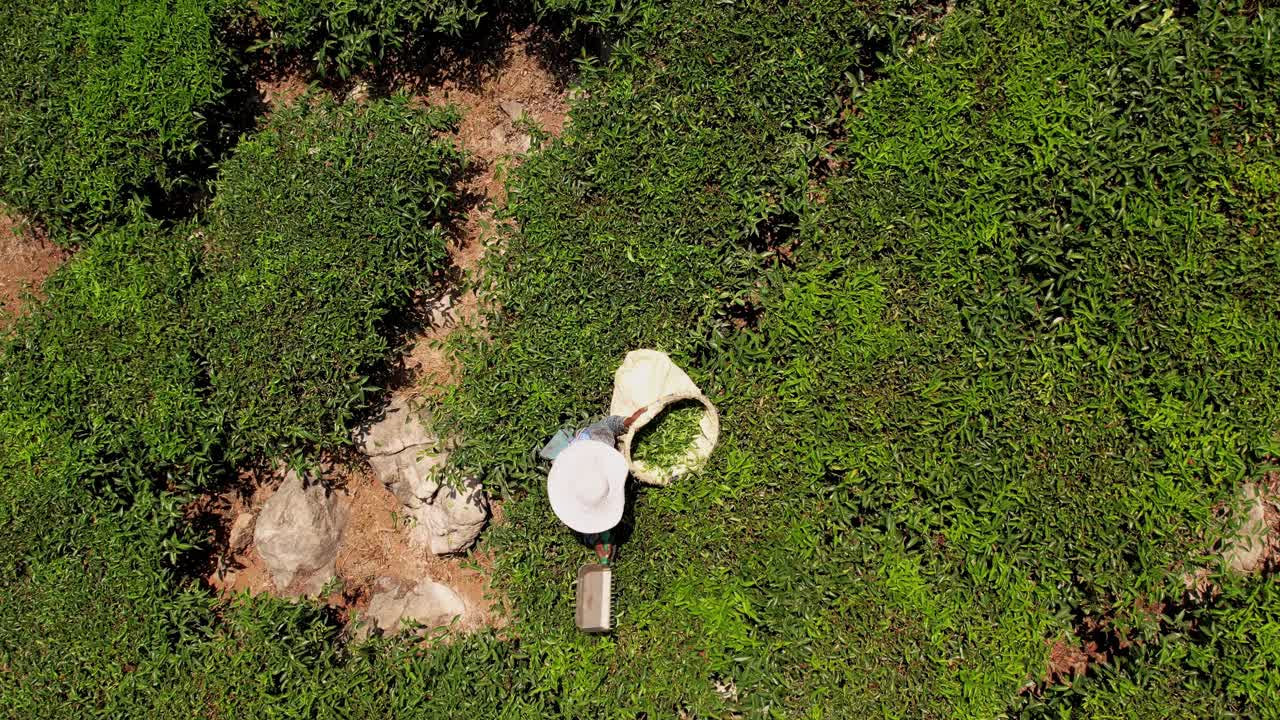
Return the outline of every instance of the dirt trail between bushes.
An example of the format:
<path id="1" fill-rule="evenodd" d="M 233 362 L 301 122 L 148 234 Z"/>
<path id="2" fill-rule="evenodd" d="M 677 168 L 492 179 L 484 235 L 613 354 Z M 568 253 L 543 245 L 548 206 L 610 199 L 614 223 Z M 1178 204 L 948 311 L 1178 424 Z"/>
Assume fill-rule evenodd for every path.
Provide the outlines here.
<path id="1" fill-rule="evenodd" d="M 4 330 L 12 319 L 23 312 L 23 294 L 29 290 L 38 297 L 44 280 L 66 260 L 67 253 L 49 241 L 6 207 L 0 206 L 0 331 Z"/>
<path id="2" fill-rule="evenodd" d="M 475 272 L 496 229 L 494 211 L 505 203 L 505 172 L 518 162 L 518 156 L 530 149 L 530 136 L 519 126 L 526 121 L 557 137 L 567 122 L 568 100 L 565 86 L 532 51 L 529 31 L 515 34 L 499 65 L 488 71 L 482 69 L 468 77 L 443 77 L 416 89 L 419 100 L 432 105 L 455 105 L 463 112 L 457 138 L 470 156 L 470 167 L 457 189 L 464 214 L 451 239 L 450 252 L 456 271 L 464 276 Z M 404 359 L 405 383 L 394 391 L 406 395 L 433 394 L 437 388 L 457 383 L 458 369 L 440 345 L 457 325 L 478 321 L 478 302 L 474 289 L 451 287 L 440 296 L 426 299 L 435 325 L 413 339 L 411 349 Z"/>
<path id="3" fill-rule="evenodd" d="M 504 170 L 517 163 L 532 141 L 521 125 L 527 121 L 556 136 L 566 124 L 568 103 L 563 71 L 550 68 L 537 51 L 530 30 L 519 30 L 501 40 L 481 62 L 448 63 L 433 69 L 430 77 L 406 76 L 400 80 L 422 103 L 434 105 L 454 104 L 463 115 L 455 137 L 471 159 L 457 190 L 456 211 L 459 219 L 450 234 L 449 245 L 455 281 L 441 291 L 420 298 L 420 314 L 431 322 L 409 340 L 390 389 L 404 398 L 432 394 L 458 379 L 458 369 L 441 344 L 460 325 L 479 322 L 479 300 L 465 279 L 475 272 L 495 231 L 495 212 L 505 201 Z M 409 544 L 407 529 L 397 526 L 399 503 L 359 457 L 332 465 L 324 475 L 337 485 L 348 514 L 336 565 L 341 589 L 326 600 L 344 620 L 354 611 L 364 611 L 377 578 L 387 576 L 413 580 L 429 578 L 451 586 L 464 600 L 468 609 L 458 626 L 461 630 L 505 626 L 508 609 L 489 589 L 489 571 L 493 558 L 486 550 L 473 550 L 464 557 L 439 557 Z M 281 481 L 279 473 L 245 473 L 236 487 L 198 502 L 190 514 L 202 517 L 214 548 L 224 549 L 206 578 L 211 587 L 224 594 L 290 594 L 291 588 L 275 588 L 252 542 L 252 520 Z M 285 76 L 258 83 L 258 92 L 267 110 L 298 100 L 308 85 L 301 76 Z M 493 502 L 491 524 L 502 522 L 501 502 Z M 351 94 L 356 100 L 369 91 L 358 83 Z"/>

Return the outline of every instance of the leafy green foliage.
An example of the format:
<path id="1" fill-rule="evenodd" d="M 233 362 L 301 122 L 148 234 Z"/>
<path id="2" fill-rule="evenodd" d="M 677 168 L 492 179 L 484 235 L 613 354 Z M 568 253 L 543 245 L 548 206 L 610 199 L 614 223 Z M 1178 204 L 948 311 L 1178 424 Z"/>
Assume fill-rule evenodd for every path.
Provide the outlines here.
<path id="1" fill-rule="evenodd" d="M 228 162 L 204 231 L 139 225 L 72 261 L 98 270 L 53 283 L 49 304 L 21 323 L 0 364 L 0 665 L 17 680 L 0 690 L 0 715 L 65 717 L 89 707 L 124 716 L 488 716 L 1071 717 L 1277 716 L 1280 597 L 1271 578 L 1214 576 L 1220 594 L 1199 603 L 1185 595 L 1185 572 L 1213 565 L 1218 506 L 1278 454 L 1280 299 L 1270 286 L 1280 272 L 1275 17 L 1243 7 L 975 1 L 943 17 L 942 7 L 869 3 L 680 2 L 641 11 L 607 67 L 589 69 L 573 122 L 515 172 L 510 213 L 520 226 L 487 261 L 488 322 L 482 333 L 456 337 L 465 379 L 445 404 L 467 440 L 453 457 L 510 494 L 489 542 L 517 615 L 502 639 L 485 632 L 428 649 L 382 641 L 347 647 L 333 616 L 312 604 L 243 599 L 220 604 L 169 574 L 167 560 L 184 549 L 179 482 L 201 442 L 167 440 L 175 418 L 189 418 L 219 456 L 331 438 L 369 389 L 362 365 L 380 352 L 379 325 L 403 294 L 401 250 L 438 258 L 435 242 L 404 235 L 433 225 L 441 189 L 397 168 L 454 167 L 452 152 L 387 138 L 415 127 L 404 105 L 302 108 L 281 118 Z M 645 346 L 668 350 L 721 409 L 722 441 L 706 470 L 663 489 L 638 489 L 620 533 L 615 634 L 597 639 L 572 625 L 574 570 L 592 557 L 549 511 L 535 449 L 558 428 L 605 409 L 612 372 L 627 350 Z M 1117 654 L 1069 686 L 1044 687 L 1047 639 L 1080 636 L 1084 617 L 1104 620 Z M 420 205 L 367 200 L 389 190 Z M 82 314 L 88 342 L 72 342 Z"/>
<path id="2" fill-rule="evenodd" d="M 1231 598 L 1203 613 L 1151 618 L 1145 602 L 1181 603 L 1188 568 L 1213 564 L 1214 508 L 1276 453 L 1278 299 L 1265 288 L 1277 274 L 1277 198 L 1267 178 L 1276 162 L 1274 18 L 1206 6 L 1192 16 L 1101 2 L 1078 8 L 991 2 L 955 11 L 938 31 L 924 7 L 858 20 L 849 8 L 676 7 L 641 22 L 592 84 L 564 138 L 519 169 L 512 212 L 522 227 L 487 270 L 498 312 L 481 338 L 462 342 L 467 380 L 452 401 L 470 444 L 458 454 L 497 484 L 531 488 L 505 507 L 512 529 L 500 531 L 498 560 L 525 615 L 520 633 L 543 654 L 624 666 L 640 683 L 594 677 L 577 660 L 548 666 L 559 682 L 581 690 L 572 712 L 583 715 L 682 707 L 711 716 L 733 707 L 796 716 L 993 716 L 1034 704 L 1020 689 L 1045 677 L 1047 639 L 1080 632 L 1073 618 L 1100 617 L 1144 648 L 1116 661 L 1117 675 L 1046 697 L 1047 713 L 1103 705 L 1108 693 L 1149 692 L 1151 716 L 1200 714 L 1207 698 L 1230 712 L 1266 704 L 1277 605 Z M 573 569 L 586 555 L 548 518 L 532 448 L 575 414 L 605 405 L 611 372 L 628 348 L 667 349 L 722 408 L 722 444 L 706 472 L 659 491 L 641 490 L 617 571 L 619 631 L 606 651 L 570 631 Z M 854 81 L 872 47 L 890 56 L 871 85 Z M 714 678 L 732 678 L 742 697 L 728 704 L 710 690 Z M 1211 614 L 1223 641 L 1196 635 Z"/>
<path id="3" fill-rule="evenodd" d="M 643 13 L 656 11 L 655 4 L 641 0 L 535 0 L 532 5 L 540 16 L 548 16 L 567 20 L 568 30 L 583 28 L 594 28 L 610 34 L 617 34 Z"/>
<path id="4" fill-rule="evenodd" d="M 1271 718 L 1280 716 L 1280 673 L 1280 646 L 1276 634 L 1280 587 L 1273 581 L 1230 579 L 1224 583 L 1223 594 L 1199 607 L 1194 607 L 1155 643 L 1143 643 L 1113 665 L 1096 669 L 1096 673 L 1048 700 L 1046 711 L 1078 708 L 1082 717 L 1189 717 L 1226 716 L 1226 711 L 1216 709 L 1217 699 L 1225 696 L 1239 699 L 1239 707 L 1253 711 L 1258 717 Z"/>
<path id="5" fill-rule="evenodd" d="M 271 34 L 264 45 L 277 50 L 310 52 L 321 73 L 334 69 L 344 78 L 413 43 L 423 33 L 457 34 L 469 25 L 474 26 L 484 14 L 481 0 L 260 0 L 255 6 L 257 14 L 270 26 Z"/>
<path id="6" fill-rule="evenodd" d="M 389 319 L 446 259 L 442 226 L 452 194 L 448 184 L 461 167 L 461 153 L 436 136 L 456 119 L 450 111 L 414 109 L 403 96 L 361 107 L 304 101 L 275 115 L 261 132 L 238 145 L 233 156 L 223 164 L 207 223 L 208 250 L 194 316 L 209 377 L 211 402 L 225 413 L 234 446 L 256 450 L 284 444 L 343 443 L 354 410 L 364 405 L 373 388 L 367 370 L 389 351 L 384 329 Z"/>
<path id="7" fill-rule="evenodd" d="M 174 474 L 187 486 L 235 455 L 282 452 L 298 445 L 345 443 L 345 424 L 370 393 L 369 370 L 387 353 L 387 321 L 445 260 L 441 223 L 452 195 L 447 183 L 462 163 L 460 153 L 437 135 L 455 119 L 452 112 L 416 110 L 402 97 L 358 107 L 316 102 L 278 113 L 261 133 L 245 140 L 226 164 L 206 225 L 165 229 L 140 217 L 120 229 L 100 234 L 47 284 L 48 301 L 15 333 L 2 356 L 5 403 L 75 437 L 85 454 L 103 459 L 102 476 L 118 484 Z"/>
<path id="8" fill-rule="evenodd" d="M 687 456 L 700 430 L 699 424 L 706 414 L 700 402 L 686 401 L 669 407 L 661 414 L 638 431 L 633 441 L 632 456 L 634 460 L 658 468 L 667 468 Z"/>
<path id="9" fill-rule="evenodd" d="M 832 206 L 875 204 L 875 214 L 846 212 L 837 228 L 878 231 L 874 251 L 913 268 L 924 306 L 947 309 L 931 342 L 941 346 L 909 392 L 921 402 L 953 404 L 932 426 L 941 441 L 929 457 L 973 467 L 945 483 L 958 497 L 980 498 L 979 488 L 991 488 L 992 442 L 1006 445 L 1031 473 L 1008 468 L 1017 483 L 988 499 L 948 508 L 948 518 L 975 513 L 973 552 L 1002 536 L 1016 546 L 1034 542 L 1045 558 L 1078 558 L 1056 573 L 1036 559 L 1038 577 L 1084 585 L 1094 597 L 1159 596 L 1182 589 L 1172 570 L 1188 551 L 1195 528 L 1209 525 L 1209 506 L 1255 472 L 1273 443 L 1278 411 L 1258 390 L 1271 382 L 1267 347 L 1276 340 L 1275 305 L 1259 291 L 1275 268 L 1274 239 L 1253 231 L 1276 216 L 1276 197 L 1250 195 L 1231 180 L 1245 137 L 1269 134 L 1278 108 L 1255 93 L 1278 69 L 1246 19 L 1210 10 L 1154 29 L 1139 18 L 1081 15 L 1073 22 L 993 9 L 987 12 L 1005 34 L 976 32 L 977 17 L 949 28 L 932 63 L 917 61 L 858 101 L 866 116 L 845 124 L 849 181 L 832 184 Z M 926 219 L 911 209 L 937 201 L 940 184 L 962 189 L 963 197 Z M 1040 32 L 1053 37 L 1030 47 L 1007 41 Z M 947 60 L 962 57 L 985 72 L 966 72 Z M 1099 533 L 1097 527 L 1129 527 L 1133 533 Z M 1274 146 L 1264 141 L 1252 150 L 1274 157 Z M 959 342 L 976 347 L 966 356 L 951 349 Z M 1113 79 L 1101 87 L 1093 81 L 1101 72 Z"/>
<path id="10" fill-rule="evenodd" d="M 65 717 L 92 705 L 128 716 L 189 717 L 217 708 L 253 716 L 267 705 L 301 715 L 314 699 L 304 686 L 321 681 L 344 698 L 337 704 L 371 714 L 370 707 L 423 708 L 420 694 L 399 695 L 385 685 L 387 667 L 405 666 L 413 651 L 400 647 L 371 647 L 364 661 L 342 664 L 333 626 L 316 607 L 252 601 L 219 608 L 205 589 L 174 574 L 195 540 L 185 518 L 186 491 L 208 486 L 241 457 L 278 457 L 301 445 L 346 442 L 342 424 L 366 399 L 369 369 L 388 349 L 388 316 L 405 303 L 410 289 L 422 286 L 444 257 L 441 229 L 461 155 L 439 133 L 456 119 L 451 111 L 415 109 L 402 97 L 356 107 L 317 101 L 277 113 L 227 161 L 206 224 L 167 228 L 145 219 L 135 206 L 133 222 L 93 237 L 46 285 L 48 299 L 19 321 L 0 354 L 0 664 L 21 681 L 0 691 L 0 716 Z M 434 659 L 442 686 L 473 687 L 458 661 L 462 647 Z M 511 650 L 491 637 L 473 639 L 467 646 L 512 663 Z M 494 678 L 470 697 L 479 705 L 507 687 Z"/>
<path id="11" fill-rule="evenodd" d="M 161 230 L 155 223 L 138 219 L 122 228 L 101 234 L 45 284 L 47 311 L 33 314 L 0 355 L 6 406 L 74 437 L 82 453 L 103 459 L 102 473 L 118 482 L 138 482 L 154 471 L 188 473 L 210 462 L 208 443 L 200 441 L 208 429 L 198 386 L 201 372 L 194 353 L 185 300 L 196 280 L 199 248 L 197 237 L 189 229 Z"/>
<path id="12" fill-rule="evenodd" d="M 206 120 L 223 96 L 228 55 L 218 42 L 219 27 L 230 5 L 226 0 L 60 0 L 51 3 L 17 0 L 8 4 L 0 21 L 0 190 L 8 203 L 61 229 L 68 224 L 91 226 L 129 220 L 132 198 L 162 199 L 191 188 L 192 169 L 209 160 L 209 147 L 216 131 Z"/>

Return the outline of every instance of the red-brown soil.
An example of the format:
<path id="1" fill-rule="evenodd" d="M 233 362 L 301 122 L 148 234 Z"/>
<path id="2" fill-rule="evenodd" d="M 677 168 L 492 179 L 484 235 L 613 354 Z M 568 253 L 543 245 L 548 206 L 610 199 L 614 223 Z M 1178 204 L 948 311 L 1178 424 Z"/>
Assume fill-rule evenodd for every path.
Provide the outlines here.
<path id="1" fill-rule="evenodd" d="M 0 206 L 0 331 L 7 327 L 12 318 L 16 317 L 24 311 L 24 295 L 29 292 L 38 299 L 43 281 L 66 260 L 67 253 L 52 243 L 14 213 Z"/>

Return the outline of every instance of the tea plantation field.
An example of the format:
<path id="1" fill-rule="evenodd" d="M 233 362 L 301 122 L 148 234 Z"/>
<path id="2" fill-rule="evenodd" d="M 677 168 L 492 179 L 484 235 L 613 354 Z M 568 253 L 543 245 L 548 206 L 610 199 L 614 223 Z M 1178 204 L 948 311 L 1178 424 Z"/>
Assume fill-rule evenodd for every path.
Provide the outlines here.
<path id="1" fill-rule="evenodd" d="M 239 469 L 343 448 L 355 423 L 376 408 L 413 294 L 445 281 L 446 239 L 467 160 L 450 136 L 459 116 L 394 93 L 360 103 L 329 91 L 351 78 L 393 76 L 400 59 L 458 42 L 513 8 L 484 1 L 343 3 L 323 0 L 16 0 L 0 19 L 0 201 L 37 221 L 74 254 L 0 340 L 0 717 L 1280 718 L 1280 592 L 1275 555 L 1255 574 L 1224 567 L 1242 484 L 1280 477 L 1280 13 L 1266 3 L 968 0 L 945 4 L 890 0 L 549 0 L 518 11 L 606 53 L 580 62 L 571 122 L 559 137 L 543 136 L 507 180 L 506 230 L 477 275 L 486 322 L 450 335 L 462 380 L 442 392 L 435 411 L 465 439 L 452 460 L 504 497 L 503 520 L 484 535 L 512 613 L 510 626 L 424 644 L 393 637 L 350 643 L 335 612 L 318 602 L 217 596 L 189 568 L 205 549 L 183 510 L 194 497 L 226 487 Z M 629 349 L 666 350 L 719 406 L 722 440 L 708 468 L 669 487 L 637 490 L 615 570 L 617 631 L 600 638 L 572 626 L 575 570 L 592 556 L 551 514 L 537 450 L 555 431 L 607 410 L 613 371 Z M 266 58 L 290 57 L 319 83 L 304 102 L 264 119 L 243 108 L 245 81 Z"/>

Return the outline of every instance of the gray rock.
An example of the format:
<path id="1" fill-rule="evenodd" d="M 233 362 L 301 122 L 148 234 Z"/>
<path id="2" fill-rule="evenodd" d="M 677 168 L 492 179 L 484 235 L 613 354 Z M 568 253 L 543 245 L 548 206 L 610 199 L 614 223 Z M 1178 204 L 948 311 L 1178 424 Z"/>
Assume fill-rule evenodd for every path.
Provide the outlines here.
<path id="1" fill-rule="evenodd" d="M 283 592 L 299 579 L 304 592 L 314 594 L 334 577 L 336 556 L 347 513 L 318 482 L 307 486 L 296 472 L 290 471 L 276 492 L 264 503 L 253 533 L 254 542 L 277 588 Z"/>
<path id="2" fill-rule="evenodd" d="M 231 551 L 237 553 L 245 551 L 253 538 L 255 523 L 255 515 L 251 512 L 244 512 L 236 517 L 232 524 L 228 534 L 228 544 Z"/>
<path id="3" fill-rule="evenodd" d="M 430 322 L 433 327 L 444 327 L 454 324 L 455 319 L 453 308 L 455 301 L 454 296 L 447 292 L 442 292 L 437 296 L 429 299 L 423 304 L 430 318 Z"/>
<path id="4" fill-rule="evenodd" d="M 430 501 L 415 507 L 408 508 L 407 513 L 413 520 L 409 537 L 411 543 L 426 548 L 436 555 L 464 552 L 473 545 L 486 524 L 489 514 L 489 504 L 487 496 L 479 482 L 469 478 L 460 489 L 441 484 Z"/>
<path id="5" fill-rule="evenodd" d="M 532 139 L 530 135 L 508 125 L 499 125 L 491 129 L 489 137 L 490 146 L 497 152 L 505 154 L 518 154 L 527 153 L 532 145 Z"/>
<path id="6" fill-rule="evenodd" d="M 348 94 L 347 100 L 362 104 L 368 101 L 370 93 L 370 89 L 367 83 L 363 81 L 358 81 L 351 89 Z"/>
<path id="7" fill-rule="evenodd" d="M 1269 548 L 1269 529 L 1266 518 L 1266 498 L 1261 488 L 1256 483 L 1246 483 L 1241 490 L 1241 512 L 1243 520 L 1235 534 L 1230 540 L 1224 554 L 1224 561 L 1232 571 L 1242 574 L 1249 574 L 1261 570 L 1266 559 Z"/>
<path id="8" fill-rule="evenodd" d="M 393 398 L 380 419 L 360 429 L 355 436 L 356 443 L 363 453 L 371 457 L 395 455 L 410 447 L 419 447 L 433 445 L 438 442 L 438 437 L 423 424 L 424 413 L 414 412 L 403 398 Z"/>
<path id="9" fill-rule="evenodd" d="M 504 101 L 500 103 L 500 107 L 512 123 L 517 121 L 526 113 L 523 105 L 516 101 Z"/>
<path id="10" fill-rule="evenodd" d="M 362 430 L 356 437 L 357 444 L 366 454 L 377 478 L 394 494 L 413 521 L 410 538 L 413 543 L 437 554 L 458 553 L 469 548 L 483 529 L 489 514 L 488 498 L 479 482 L 469 478 L 460 488 L 454 488 L 443 479 L 449 456 L 449 443 L 440 441 L 418 418 L 423 414 L 413 412 L 403 400 L 397 399 L 391 403 L 382 419 Z"/>
<path id="11" fill-rule="evenodd" d="M 412 585 L 395 578 L 383 577 L 378 579 L 363 618 L 364 624 L 362 636 L 372 629 L 376 629 L 386 634 L 394 634 L 408 628 L 412 621 L 423 626 L 415 632 L 421 636 L 429 629 L 448 625 L 466 612 L 465 602 L 452 588 L 431 580 L 422 580 Z"/>
<path id="12" fill-rule="evenodd" d="M 490 130 L 489 136 L 490 146 L 495 150 L 500 152 L 506 149 L 507 143 L 507 133 L 502 126 L 496 126 Z"/>
<path id="13" fill-rule="evenodd" d="M 433 500 L 441 486 L 439 480 L 448 458 L 447 450 L 436 453 L 420 450 L 420 446 L 408 448 L 398 454 L 390 456 L 370 456 L 369 460 L 377 478 L 407 507 L 415 508 Z"/>

